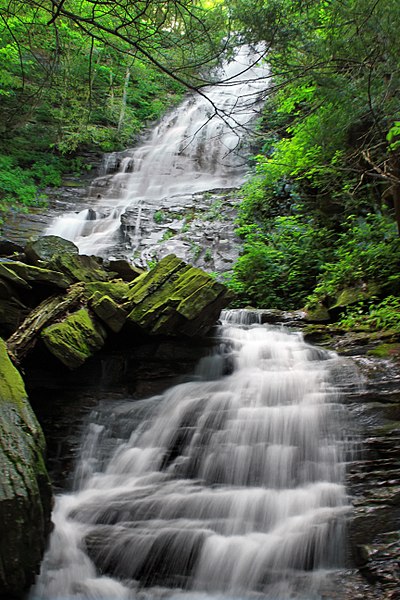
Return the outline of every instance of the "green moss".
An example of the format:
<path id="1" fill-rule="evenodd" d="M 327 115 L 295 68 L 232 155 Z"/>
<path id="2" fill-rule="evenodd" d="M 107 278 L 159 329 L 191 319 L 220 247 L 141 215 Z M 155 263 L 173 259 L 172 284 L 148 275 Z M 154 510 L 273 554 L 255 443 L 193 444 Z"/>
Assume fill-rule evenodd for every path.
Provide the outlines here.
<path id="1" fill-rule="evenodd" d="M 160 287 L 171 278 L 172 275 L 183 269 L 187 270 L 191 268 L 183 261 L 174 255 L 169 255 L 164 258 L 150 271 L 140 276 L 134 281 L 132 286 L 128 295 L 128 300 L 136 304 L 142 301 L 147 296 L 152 294 Z"/>
<path id="2" fill-rule="evenodd" d="M 43 433 L 27 400 L 27 396 L 21 375 L 9 359 L 5 342 L 0 339 L 0 470 L 1 474 L 0 497 L 0 529 L 2 533 L 0 537 L 0 595 L 7 597 L 22 594 L 22 590 L 32 583 L 34 575 L 37 570 L 43 553 L 50 522 L 50 512 L 51 490 L 44 462 L 43 454 L 45 445 Z"/>
<path id="3" fill-rule="evenodd" d="M 61 272 L 30 265 L 28 265 L 19 261 L 7 262 L 7 268 L 15 273 L 19 277 L 26 281 L 36 283 L 45 283 L 53 285 L 62 289 L 67 289 L 71 282 L 70 279 Z"/>
<path id="4" fill-rule="evenodd" d="M 342 290 L 336 299 L 335 302 L 331 308 L 344 307 L 355 303 L 365 298 L 365 294 L 361 290 L 357 288 L 347 288 Z"/>
<path id="5" fill-rule="evenodd" d="M 143 290 L 137 283 L 131 298 L 132 303 L 137 303 L 128 315 L 128 319 L 150 333 L 176 334 L 188 331 L 187 324 L 201 318 L 204 312 L 208 312 L 208 319 L 204 323 L 205 327 L 213 317 L 214 304 L 220 296 L 227 299 L 227 291 L 225 287 L 212 279 L 209 275 L 201 270 L 186 264 L 172 256 L 160 261 L 159 265 L 142 280 Z M 193 330 L 202 330 L 200 323 L 198 327 L 194 325 Z"/>
<path id="6" fill-rule="evenodd" d="M 127 313 L 109 296 L 103 296 L 98 292 L 96 292 L 91 299 L 90 302 L 91 307 L 94 312 L 113 332 L 118 333 L 122 328 L 126 320 Z"/>
<path id="7" fill-rule="evenodd" d="M 380 288 L 377 284 L 370 282 L 367 288 L 354 287 L 348 287 L 341 290 L 332 306 L 329 307 L 332 309 L 339 308 L 351 305 L 363 300 L 370 298 L 379 294 Z"/>
<path id="8" fill-rule="evenodd" d="M 80 366 L 91 356 L 104 345 L 105 337 L 105 333 L 102 327 L 92 319 L 87 309 L 81 309 L 70 315 L 62 322 L 49 326 L 42 331 L 41 336 L 48 350 L 70 369 L 76 368 Z"/>
<path id="9" fill-rule="evenodd" d="M 9 269 L 5 264 L 0 262 L 0 277 L 8 281 L 21 288 L 30 290 L 31 286 L 22 278 L 16 274 L 13 270 Z"/>
<path id="10" fill-rule="evenodd" d="M 7 402 L 11 402 L 20 407 L 25 406 L 27 396 L 21 375 L 11 362 L 8 355 L 5 342 L 0 337 L 0 403 Z"/>
<path id="11" fill-rule="evenodd" d="M 319 303 L 314 306 L 306 309 L 306 318 L 305 318 L 307 322 L 330 322 L 330 316 L 327 308 L 320 303 Z"/>
<path id="12" fill-rule="evenodd" d="M 25 247 L 25 253 L 30 263 L 38 265 L 51 261 L 56 255 L 75 254 L 79 254 L 79 251 L 76 245 L 72 242 L 64 239 L 58 236 L 49 235 L 47 236 L 43 236 L 36 240 L 29 240 Z"/>
<path id="13" fill-rule="evenodd" d="M 367 352 L 368 355 L 375 356 L 381 358 L 391 358 L 400 356 L 400 343 L 383 343 L 372 349 Z"/>
<path id="14" fill-rule="evenodd" d="M 375 431 L 378 436 L 391 434 L 392 433 L 396 433 L 400 431 L 400 421 L 391 421 L 391 422 L 377 428 L 376 429 Z"/>
<path id="15" fill-rule="evenodd" d="M 223 292 L 224 288 L 221 284 L 213 280 L 203 272 L 194 270 L 184 278 L 178 290 L 179 295 L 184 299 L 178 304 L 177 311 L 190 321 L 199 316 L 206 306 L 213 302 Z"/>
<path id="16" fill-rule="evenodd" d="M 105 282 L 94 282 L 86 283 L 85 288 L 85 295 L 88 299 L 96 293 L 102 296 L 108 296 L 119 304 L 123 303 L 127 298 L 131 289 L 127 283 L 121 279 L 116 279 Z M 142 276 L 140 276 L 134 281 L 136 282 Z"/>
<path id="17" fill-rule="evenodd" d="M 71 254 L 56 255 L 49 263 L 51 267 L 66 274 L 73 281 L 89 282 L 94 281 L 108 281 L 111 277 L 115 277 L 116 273 L 109 273 L 101 266 L 96 258 L 90 256 Z"/>

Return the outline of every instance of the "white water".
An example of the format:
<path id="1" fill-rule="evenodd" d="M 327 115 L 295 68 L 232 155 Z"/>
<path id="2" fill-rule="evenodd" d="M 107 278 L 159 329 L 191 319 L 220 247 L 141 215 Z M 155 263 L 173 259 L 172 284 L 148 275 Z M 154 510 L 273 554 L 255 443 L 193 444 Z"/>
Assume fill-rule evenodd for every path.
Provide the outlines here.
<path id="1" fill-rule="evenodd" d="M 120 163 L 118 172 L 111 177 L 100 178 L 93 183 L 97 190 L 101 188 L 101 195 L 91 207 L 95 210 L 96 219 L 86 208 L 77 213 L 69 213 L 57 218 L 46 231 L 45 235 L 54 234 L 75 242 L 82 253 L 102 254 L 115 240 L 121 224 L 120 217 L 130 206 L 144 204 L 157 206 L 162 199 L 193 194 L 201 191 L 239 186 L 243 182 L 246 169 L 245 153 L 242 143 L 248 133 L 248 128 L 256 116 L 258 95 L 268 87 L 268 71 L 266 67 L 250 66 L 256 59 L 256 55 L 247 47 L 243 47 L 234 61 L 226 65 L 220 77 L 226 82 L 203 90 L 205 96 L 195 95 L 186 98 L 181 105 L 164 118 L 144 143 L 126 153 Z M 215 106 L 219 114 L 214 114 Z"/>
<path id="2" fill-rule="evenodd" d="M 349 508 L 343 481 L 344 474 L 342 410 L 330 373 L 341 363 L 335 354 L 305 345 L 300 335 L 265 326 L 244 324 L 249 313 L 226 312 L 215 355 L 202 360 L 193 381 L 171 388 L 164 395 L 137 402 L 105 403 L 88 427 L 77 472 L 77 492 L 58 497 L 53 516 L 55 527 L 40 577 L 30 600 L 93 599 L 115 600 L 130 599 L 222 600 L 260 598 L 267 600 L 316 599 L 328 573 L 343 564 L 345 519 Z"/>

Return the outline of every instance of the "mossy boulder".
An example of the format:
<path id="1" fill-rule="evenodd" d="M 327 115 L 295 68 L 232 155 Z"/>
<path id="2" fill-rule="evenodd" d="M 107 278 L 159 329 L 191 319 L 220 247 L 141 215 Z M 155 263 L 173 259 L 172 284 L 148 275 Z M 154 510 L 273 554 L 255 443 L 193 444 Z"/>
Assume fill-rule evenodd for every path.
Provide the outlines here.
<path id="1" fill-rule="evenodd" d="M 0 597 L 20 597 L 29 586 L 38 570 L 50 525 L 51 490 L 44 462 L 44 439 L 41 429 L 27 400 L 27 396 L 21 376 L 9 359 L 4 341 L 0 338 L 0 470 L 1 474 L 0 489 Z"/>
<path id="2" fill-rule="evenodd" d="M 128 316 L 129 321 L 151 335 L 159 334 L 176 336 L 181 335 L 193 336 L 206 334 L 217 320 L 220 312 L 229 302 L 232 298 L 231 293 L 221 284 L 212 279 L 208 274 L 201 270 L 187 264 L 173 255 L 169 255 L 160 261 L 152 271 L 141 276 L 136 280 L 131 288 L 125 308 L 132 307 Z"/>
<path id="3" fill-rule="evenodd" d="M 106 333 L 103 327 L 94 319 L 86 308 L 82 308 L 66 317 L 63 321 L 49 326 L 43 329 L 40 335 L 48 350 L 66 366 L 71 369 L 79 367 L 89 358 L 105 344 Z"/>
<path id="4" fill-rule="evenodd" d="M 58 271 L 50 269 L 29 265 L 19 261 L 9 261 L 4 265 L 8 270 L 13 272 L 16 276 L 27 282 L 32 286 L 33 284 L 46 285 L 60 289 L 67 289 L 71 282 L 69 277 Z"/>
<path id="5" fill-rule="evenodd" d="M 107 268 L 111 271 L 117 273 L 118 276 L 125 281 L 130 282 L 134 280 L 138 277 L 145 272 L 144 270 L 132 265 L 127 261 L 122 259 L 110 260 Z"/>
<path id="6" fill-rule="evenodd" d="M 84 293 L 87 299 L 91 298 L 94 294 L 98 294 L 102 296 L 108 296 L 119 304 L 126 302 L 131 290 L 130 286 L 127 283 L 120 279 L 117 279 L 105 282 L 100 281 L 88 282 L 85 285 Z"/>
<path id="7" fill-rule="evenodd" d="M 36 240 L 30 240 L 26 245 L 24 251 L 29 263 L 40 267 L 43 263 L 49 263 L 56 255 L 78 255 L 79 251 L 77 246 L 72 242 L 64 239 L 58 236 L 51 235 L 47 236 L 44 236 Z"/>
<path id="8" fill-rule="evenodd" d="M 97 268 L 84 270 L 80 274 L 82 281 L 70 285 L 65 296 L 58 295 L 45 298 L 39 305 L 34 307 L 8 340 L 8 348 L 15 361 L 21 361 L 36 345 L 36 340 L 41 339 L 49 351 L 71 370 L 77 368 L 104 345 L 107 329 L 117 334 L 127 322 L 140 329 L 144 335 L 191 336 L 200 336 L 208 332 L 215 323 L 221 311 L 233 296 L 223 285 L 215 281 L 205 272 L 187 264 L 173 255 L 163 258 L 152 271 L 141 274 L 132 282 L 128 283 L 121 279 L 101 280 L 105 276 L 109 278 L 114 274 L 106 273 L 94 258 L 75 255 L 55 256 L 54 263 L 78 267 L 76 260 L 95 261 Z M 28 269 L 44 270 L 38 267 L 27 266 Z M 17 314 L 12 323 L 19 319 Z M 86 281 L 86 276 L 94 279 Z M 96 273 L 100 279 L 96 280 Z M 83 262 L 81 266 L 89 263 Z"/>
<path id="9" fill-rule="evenodd" d="M 371 282 L 367 285 L 356 285 L 347 287 L 340 290 L 333 301 L 329 304 L 328 309 L 330 315 L 335 318 L 339 314 L 347 307 L 357 303 L 371 298 L 375 296 L 379 296 L 381 289 L 379 285 Z"/>
<path id="10" fill-rule="evenodd" d="M 382 343 L 371 349 L 367 353 L 368 355 L 375 356 L 379 358 L 393 358 L 400 359 L 400 343 Z"/>
<path id="11" fill-rule="evenodd" d="M 90 300 L 90 305 L 93 311 L 100 320 L 108 326 L 111 331 L 118 333 L 122 328 L 125 323 L 127 315 L 126 311 L 119 306 L 110 296 L 99 294 L 97 291 Z"/>
<path id="12" fill-rule="evenodd" d="M 26 290 L 31 290 L 32 288 L 30 284 L 17 274 L 13 270 L 9 268 L 10 261 L 5 262 L 0 262 L 0 278 L 4 281 L 13 284 L 14 288 Z"/>
<path id="13" fill-rule="evenodd" d="M 118 274 L 109 272 L 101 265 L 101 259 L 92 256 L 69 254 L 61 254 L 54 257 L 46 264 L 51 268 L 67 275 L 71 282 L 107 281 L 112 277 Z"/>
<path id="14" fill-rule="evenodd" d="M 331 318 L 328 310 L 322 303 L 318 303 L 311 307 L 304 308 L 305 315 L 304 316 L 304 321 L 308 323 L 326 323 L 330 322 Z"/>

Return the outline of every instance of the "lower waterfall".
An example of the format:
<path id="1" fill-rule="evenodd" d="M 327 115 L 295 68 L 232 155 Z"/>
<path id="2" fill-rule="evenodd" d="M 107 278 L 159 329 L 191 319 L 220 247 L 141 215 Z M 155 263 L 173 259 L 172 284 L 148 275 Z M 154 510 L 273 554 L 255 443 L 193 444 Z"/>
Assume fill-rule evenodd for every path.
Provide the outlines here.
<path id="1" fill-rule="evenodd" d="M 160 396 L 138 401 L 105 401 L 90 418 L 77 468 L 75 492 L 57 498 L 53 519 L 55 526 L 38 580 L 30 599 L 122 599 L 217 600 L 261 598 L 272 600 L 328 598 L 320 592 L 326 577 L 343 565 L 345 550 L 345 521 L 350 508 L 344 485 L 346 443 L 343 411 L 333 374 L 339 372 L 341 360 L 334 353 L 306 345 L 300 334 L 252 322 L 257 315 L 250 311 L 227 311 L 222 317 L 215 353 L 201 361 L 191 382 L 178 384 Z"/>

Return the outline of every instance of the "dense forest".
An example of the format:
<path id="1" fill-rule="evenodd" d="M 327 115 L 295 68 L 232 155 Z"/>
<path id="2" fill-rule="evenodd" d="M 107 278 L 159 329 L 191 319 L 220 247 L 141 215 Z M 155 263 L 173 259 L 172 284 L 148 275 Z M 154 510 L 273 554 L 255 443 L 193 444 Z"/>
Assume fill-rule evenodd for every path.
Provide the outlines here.
<path id="1" fill-rule="evenodd" d="M 318 317 L 329 308 L 343 327 L 386 328 L 400 332 L 400 73 L 399 6 L 395 0 L 236 0 L 217 1 L 161 0 L 118 1 L 92 0 L 0 0 L 0 131 L 0 197 L 3 219 L 9 210 L 26 210 L 46 202 L 44 188 L 60 185 L 64 173 L 89 169 L 91 164 L 81 158 L 88 152 L 110 151 L 132 145 L 142 130 L 181 98 L 188 89 L 204 95 L 215 66 L 232 55 L 239 43 L 261 44 L 272 74 L 266 85 L 263 112 L 252 138 L 251 177 L 242 190 L 237 230 L 244 241 L 243 253 L 226 282 L 238 293 L 239 303 L 288 309 L 306 306 Z"/>

